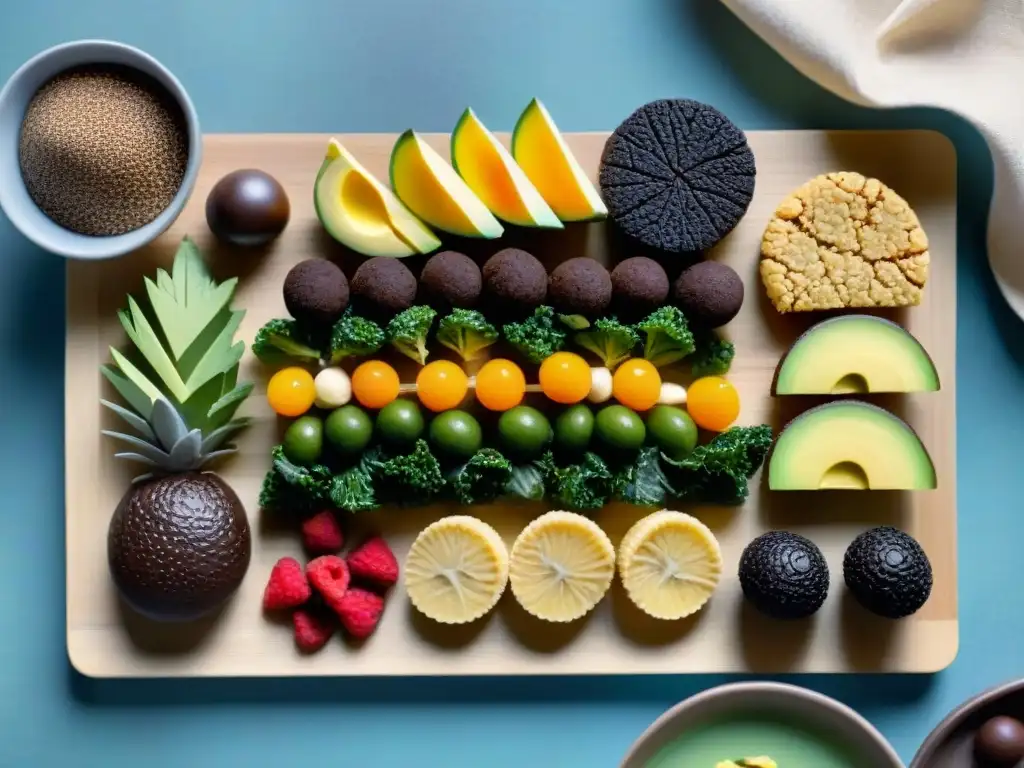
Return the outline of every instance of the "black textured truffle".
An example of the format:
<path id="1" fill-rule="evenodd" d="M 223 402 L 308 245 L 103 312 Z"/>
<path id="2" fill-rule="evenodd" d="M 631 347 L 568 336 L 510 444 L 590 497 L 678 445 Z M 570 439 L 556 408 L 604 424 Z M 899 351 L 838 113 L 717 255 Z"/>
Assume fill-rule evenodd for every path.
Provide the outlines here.
<path id="1" fill-rule="evenodd" d="M 743 132 L 715 108 L 697 101 L 678 99 L 653 101 L 636 110 L 610 136 L 604 150 L 599 176 L 601 191 L 611 217 L 626 234 L 649 246 L 674 253 L 709 249 L 735 227 L 748 208 L 754 191 L 755 161 Z"/>
<path id="2" fill-rule="evenodd" d="M 482 289 L 482 281 L 481 270 L 474 260 L 464 254 L 453 251 L 445 251 L 433 255 L 425 264 L 420 276 L 420 287 L 425 301 L 443 311 L 453 308 L 471 308 L 477 305 Z"/>
<path id="3" fill-rule="evenodd" d="M 381 319 L 388 318 L 412 306 L 416 299 L 417 281 L 412 272 L 399 259 L 388 257 L 375 257 L 366 261 L 357 268 L 352 281 L 352 292 L 365 305 L 359 308 L 370 315 Z"/>
<path id="4" fill-rule="evenodd" d="M 739 578 L 744 597 L 760 612 L 777 619 L 798 619 L 810 616 L 820 609 L 828 595 L 829 573 L 826 561 L 820 549 L 804 536 L 784 531 L 771 531 L 756 538 L 746 547 L 741 556 L 739 568 Z"/>
<path id="5" fill-rule="evenodd" d="M 917 541 L 908 534 L 893 527 L 883 526 L 866 531 L 855 538 L 846 551 L 843 563 L 844 580 L 857 601 L 868 610 L 883 617 L 894 619 L 906 617 L 920 609 L 929 598 L 933 583 L 932 567 L 929 560 Z"/>
<path id="6" fill-rule="evenodd" d="M 543 265 L 537 258 L 523 250 L 512 248 L 506 248 L 496 253 L 485 262 L 482 271 L 483 281 L 489 300 L 493 300 L 496 309 L 515 314 L 527 313 L 544 303 L 547 293 L 548 275 Z"/>
<path id="7" fill-rule="evenodd" d="M 594 259 L 586 257 L 576 257 L 561 263 L 552 271 L 548 283 L 548 298 L 553 307 L 560 313 L 570 315 L 577 314 L 593 317 L 603 314 L 610 304 L 612 296 L 612 282 L 607 269 Z"/>
<path id="8" fill-rule="evenodd" d="M 713 261 L 701 261 L 689 267 L 682 272 L 674 285 L 673 296 L 676 303 L 685 315 L 694 325 L 709 329 L 719 328 L 732 320 L 740 310 L 744 296 L 744 286 L 741 278 L 730 266 Z"/>
<path id="9" fill-rule="evenodd" d="M 334 323 L 347 308 L 350 296 L 349 285 L 344 273 L 335 263 L 322 259 L 315 258 L 302 261 L 289 270 L 283 284 L 283 296 L 287 312 L 301 324 L 325 327 Z"/>
<path id="10" fill-rule="evenodd" d="M 670 289 L 670 283 L 666 272 L 658 262 L 646 257 L 633 257 L 620 262 L 611 272 L 611 279 L 613 287 L 613 302 L 618 312 L 627 318 L 635 318 L 649 314 L 666 303 Z"/>

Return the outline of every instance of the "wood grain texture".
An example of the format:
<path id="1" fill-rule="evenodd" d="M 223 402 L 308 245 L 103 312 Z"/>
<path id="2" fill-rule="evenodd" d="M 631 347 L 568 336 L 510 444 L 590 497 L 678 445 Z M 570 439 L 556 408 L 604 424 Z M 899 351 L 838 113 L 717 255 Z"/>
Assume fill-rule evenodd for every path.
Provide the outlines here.
<path id="1" fill-rule="evenodd" d="M 279 427 L 264 398 L 267 373 L 247 350 L 240 378 L 256 381 L 256 391 L 242 409 L 256 421 L 240 441 L 240 452 L 219 469 L 247 506 L 256 533 L 252 565 L 239 593 L 217 616 L 197 627 L 152 626 L 121 608 L 107 573 L 106 535 L 109 519 L 134 470 L 111 458 L 115 448 L 99 434 L 110 417 L 97 404 L 101 396 L 114 397 L 97 370 L 109 357 L 108 347 L 125 343 L 114 313 L 158 266 L 168 266 L 182 235 L 194 236 L 218 277 L 241 276 L 236 305 L 248 309 L 239 334 L 248 343 L 265 320 L 285 314 L 280 283 L 291 265 L 313 255 L 338 259 L 350 276 L 359 260 L 325 236 L 312 211 L 312 186 L 328 135 L 217 135 L 206 137 L 204 163 L 193 198 L 175 225 L 151 247 L 114 262 L 68 262 L 67 292 L 66 423 L 67 640 L 70 662 L 85 675 L 101 677 L 611 674 L 738 672 L 931 672 L 947 667 L 957 652 L 955 427 L 956 153 L 946 138 L 933 132 L 752 132 L 749 137 L 758 165 L 757 188 L 747 216 L 711 255 L 735 267 L 745 281 L 748 295 L 740 315 L 725 329 L 738 350 L 731 377 L 744 403 L 738 424 L 771 423 L 777 429 L 812 402 L 801 398 L 771 399 L 769 387 L 777 361 L 790 343 L 819 316 L 779 317 L 766 301 L 756 267 L 761 233 L 779 200 L 815 174 L 850 169 L 880 178 L 911 202 L 931 240 L 931 275 L 922 306 L 892 316 L 913 332 L 936 361 L 943 387 L 938 393 L 874 400 L 900 413 L 918 431 L 937 465 L 939 490 L 915 493 L 848 492 L 770 493 L 757 475 L 748 504 L 738 509 L 690 508 L 714 529 L 726 558 L 723 582 L 711 602 L 694 619 L 662 624 L 639 615 L 617 584 L 588 619 L 568 627 L 538 623 L 518 607 L 509 591 L 489 618 L 470 628 L 442 628 L 415 614 L 400 587 L 391 594 L 380 630 L 363 647 L 349 647 L 336 638 L 316 656 L 303 657 L 294 650 L 290 627 L 267 620 L 260 612 L 260 597 L 271 566 L 282 555 L 302 556 L 297 534 L 272 530 L 255 505 Z M 743 602 L 736 575 L 739 553 L 752 538 L 768 529 L 789 529 L 811 537 L 824 550 L 832 573 L 830 600 L 813 620 L 780 624 L 754 614 Z M 842 584 L 842 555 L 856 534 L 877 523 L 901 526 L 918 538 L 934 563 L 935 585 L 931 599 L 917 615 L 898 623 L 869 616 L 849 599 Z M 221 175 L 244 166 L 264 169 L 282 181 L 291 198 L 292 220 L 282 237 L 263 253 L 216 246 L 203 217 L 206 194 Z M 610 262 L 628 256 L 607 224 L 569 225 L 563 233 L 510 233 L 498 243 L 478 244 L 473 252 L 482 256 L 512 243 L 531 249 L 550 262 L 584 254 Z M 453 511 L 439 506 L 415 511 L 381 511 L 358 521 L 382 528 L 402 559 L 414 535 L 431 520 Z M 338 138 L 383 181 L 394 135 L 345 135 Z M 498 527 L 509 543 L 539 508 L 498 504 L 472 512 Z M 644 511 L 614 503 L 596 515 L 615 543 Z M 571 134 L 567 139 L 583 166 L 595 174 L 606 133 Z M 430 135 L 431 144 L 447 155 L 447 136 Z"/>

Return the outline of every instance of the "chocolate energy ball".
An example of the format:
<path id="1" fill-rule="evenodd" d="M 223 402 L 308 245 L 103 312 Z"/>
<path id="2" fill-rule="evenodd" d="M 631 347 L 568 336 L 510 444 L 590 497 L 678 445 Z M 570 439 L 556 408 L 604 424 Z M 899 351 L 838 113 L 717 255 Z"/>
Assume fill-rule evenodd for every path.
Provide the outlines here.
<path id="1" fill-rule="evenodd" d="M 484 288 L 490 300 L 494 301 L 497 309 L 517 314 L 526 314 L 544 303 L 547 295 L 548 275 L 543 265 L 537 258 L 523 250 L 514 248 L 506 248 L 496 253 L 485 262 L 482 271 Z"/>
<path id="2" fill-rule="evenodd" d="M 413 305 L 416 299 L 417 281 L 412 272 L 399 259 L 388 257 L 375 257 L 366 261 L 357 268 L 352 281 L 352 292 L 365 305 L 363 309 L 373 316 L 380 318 L 389 318 Z"/>
<path id="3" fill-rule="evenodd" d="M 482 277 L 480 268 L 469 256 L 453 251 L 444 251 L 432 256 L 426 263 L 420 275 L 420 287 L 426 302 L 442 310 L 453 308 L 471 308 L 477 305 L 482 289 Z"/>
<path id="4" fill-rule="evenodd" d="M 293 318 L 302 324 L 324 327 L 331 325 L 339 318 L 348 306 L 350 295 L 349 284 L 343 272 L 335 263 L 322 259 L 315 258 L 305 260 L 292 267 L 284 279 L 283 295 L 286 308 Z"/>
<path id="5" fill-rule="evenodd" d="M 1017 719 L 1006 716 L 996 716 L 986 721 L 976 732 L 973 744 L 975 757 L 982 766 L 994 768 L 1015 768 L 1024 758 L 1024 725 Z"/>
<path id="6" fill-rule="evenodd" d="M 633 257 L 620 262 L 612 271 L 610 277 L 613 288 L 613 302 L 619 312 L 627 316 L 636 317 L 648 314 L 666 303 L 670 288 L 669 279 L 664 269 L 654 260 L 647 257 Z"/>
<path id="7" fill-rule="evenodd" d="M 744 297 L 744 285 L 738 274 L 729 266 L 713 261 L 701 261 L 684 270 L 674 284 L 673 291 L 674 300 L 683 313 L 694 325 L 709 329 L 718 328 L 728 323 L 739 313 Z"/>
<path id="8" fill-rule="evenodd" d="M 551 273 L 548 283 L 548 297 L 550 302 L 558 312 L 569 315 L 578 314 L 590 317 L 602 315 L 610 304 L 612 296 L 612 281 L 607 269 L 594 259 L 586 257 L 576 257 L 563 262 Z"/>

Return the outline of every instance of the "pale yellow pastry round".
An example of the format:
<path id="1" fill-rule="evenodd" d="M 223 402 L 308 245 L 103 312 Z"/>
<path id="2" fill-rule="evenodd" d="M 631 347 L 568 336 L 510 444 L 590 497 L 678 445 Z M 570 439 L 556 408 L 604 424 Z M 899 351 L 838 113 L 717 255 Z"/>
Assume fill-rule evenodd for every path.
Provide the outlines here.
<path id="1" fill-rule="evenodd" d="M 519 604 L 531 615 L 550 622 L 568 622 L 581 618 L 594 608 L 609 589 L 615 570 L 615 550 L 609 538 L 597 524 L 582 515 L 565 511 L 551 511 L 534 520 L 518 536 L 511 549 L 509 575 L 511 589 Z"/>
<path id="2" fill-rule="evenodd" d="M 618 552 L 618 570 L 627 595 L 640 610 L 657 619 L 676 620 L 694 614 L 704 606 L 719 584 L 723 566 L 720 546 L 709 528 L 693 516 L 676 511 L 662 510 L 648 515 L 635 523 L 624 536 Z"/>
<path id="3" fill-rule="evenodd" d="M 507 549 L 496 529 L 471 516 L 457 515 L 442 518 L 421 531 L 412 544 L 404 565 L 404 584 L 412 605 L 427 617 L 442 624 L 462 624 L 481 618 L 496 605 L 508 584 L 509 558 Z"/>

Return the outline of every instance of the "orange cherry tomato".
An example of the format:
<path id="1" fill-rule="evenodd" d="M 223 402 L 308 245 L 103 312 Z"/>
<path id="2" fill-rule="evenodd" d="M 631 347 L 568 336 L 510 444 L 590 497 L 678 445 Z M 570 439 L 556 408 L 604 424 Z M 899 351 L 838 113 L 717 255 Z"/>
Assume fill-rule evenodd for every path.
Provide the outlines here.
<path id="1" fill-rule="evenodd" d="M 476 376 L 476 398 L 486 408 L 493 411 L 505 411 L 520 404 L 524 397 L 526 384 L 523 372 L 514 362 L 500 358 L 491 360 L 481 367 Z"/>
<path id="2" fill-rule="evenodd" d="M 660 397 L 661 385 L 661 377 L 656 367 L 646 359 L 635 358 L 623 362 L 615 371 L 612 382 L 612 394 L 622 404 L 636 411 L 645 411 L 653 407 Z"/>
<path id="3" fill-rule="evenodd" d="M 267 399 L 270 406 L 277 414 L 287 417 L 297 417 L 307 412 L 313 405 L 315 398 L 315 388 L 313 376 L 307 370 L 297 367 L 289 367 L 277 371 L 268 382 Z"/>
<path id="4" fill-rule="evenodd" d="M 589 394 L 592 380 L 590 366 L 581 356 L 568 352 L 556 352 L 541 363 L 538 375 L 542 391 L 549 399 L 562 404 L 573 404 L 581 401 Z"/>
<path id="5" fill-rule="evenodd" d="M 739 415 L 740 403 L 738 394 L 734 386 L 724 378 L 713 376 L 696 379 L 687 390 L 687 411 L 699 427 L 712 431 L 720 432 L 726 430 Z"/>
<path id="6" fill-rule="evenodd" d="M 461 403 L 468 390 L 468 377 L 458 365 L 448 360 L 439 360 L 427 364 L 419 372 L 416 379 L 417 394 L 423 405 L 433 411 L 438 412 L 453 409 Z"/>
<path id="7" fill-rule="evenodd" d="M 351 383 L 353 395 L 362 406 L 371 409 L 378 409 L 382 408 L 396 399 L 399 393 L 400 380 L 398 374 L 393 367 L 381 361 L 369 360 L 361 364 L 356 368 L 351 377 Z"/>

